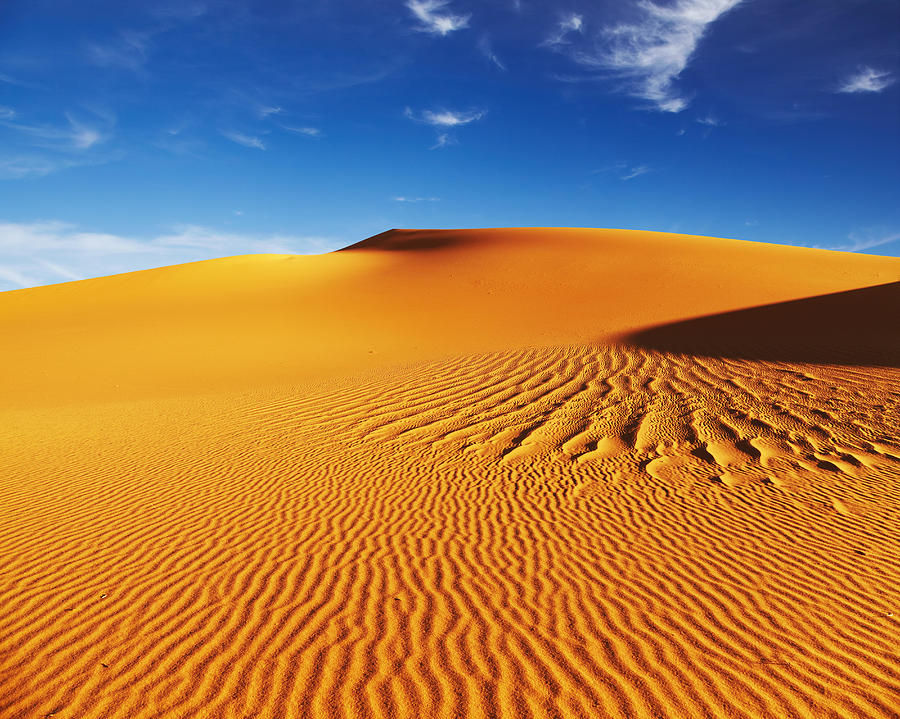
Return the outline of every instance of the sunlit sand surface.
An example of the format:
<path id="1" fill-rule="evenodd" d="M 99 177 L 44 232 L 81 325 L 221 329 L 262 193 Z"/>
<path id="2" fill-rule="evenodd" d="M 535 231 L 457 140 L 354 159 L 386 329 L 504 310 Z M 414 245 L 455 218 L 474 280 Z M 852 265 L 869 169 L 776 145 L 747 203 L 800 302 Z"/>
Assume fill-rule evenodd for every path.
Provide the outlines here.
<path id="1" fill-rule="evenodd" d="M 239 257 L 0 294 L 0 717 L 849 717 L 895 717 L 900 705 L 900 260 L 660 233 L 536 229 L 389 232 L 330 255 Z"/>

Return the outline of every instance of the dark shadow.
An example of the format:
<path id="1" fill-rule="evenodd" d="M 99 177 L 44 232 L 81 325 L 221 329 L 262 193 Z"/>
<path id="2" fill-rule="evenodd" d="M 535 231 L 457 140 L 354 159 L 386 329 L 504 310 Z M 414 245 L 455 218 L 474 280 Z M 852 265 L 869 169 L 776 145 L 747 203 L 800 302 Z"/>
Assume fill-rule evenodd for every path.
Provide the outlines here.
<path id="1" fill-rule="evenodd" d="M 624 343 L 648 349 L 677 353 L 761 360 L 890 367 L 900 367 L 900 281 L 888 284 L 700 317 L 636 331 L 621 338 Z"/>
<path id="2" fill-rule="evenodd" d="M 391 229 L 341 249 L 337 252 L 342 252 L 358 250 L 405 251 L 434 250 L 461 244 L 472 240 L 452 230 L 407 230 Z"/>

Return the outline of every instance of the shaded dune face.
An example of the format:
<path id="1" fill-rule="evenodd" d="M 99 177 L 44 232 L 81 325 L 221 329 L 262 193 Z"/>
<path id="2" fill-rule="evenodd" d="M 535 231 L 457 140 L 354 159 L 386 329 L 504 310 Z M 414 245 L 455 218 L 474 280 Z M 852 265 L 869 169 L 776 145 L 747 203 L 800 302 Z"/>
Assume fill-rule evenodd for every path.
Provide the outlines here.
<path id="1" fill-rule="evenodd" d="M 900 262 L 888 259 L 650 233 L 540 230 L 392 231 L 321 258 L 238 258 L 0 295 L 0 329 L 12 348 L 2 356 L 0 410 L 0 716 L 149 717 L 892 717 L 900 697 L 896 647 L 900 644 L 900 401 L 896 315 Z"/>
<path id="2" fill-rule="evenodd" d="M 628 333 L 622 340 L 637 346 L 669 352 L 737 357 L 748 359 L 836 364 L 897 367 L 900 362 L 900 332 L 896 327 L 900 313 L 900 281 L 888 284 L 751 308 L 686 320 Z"/>

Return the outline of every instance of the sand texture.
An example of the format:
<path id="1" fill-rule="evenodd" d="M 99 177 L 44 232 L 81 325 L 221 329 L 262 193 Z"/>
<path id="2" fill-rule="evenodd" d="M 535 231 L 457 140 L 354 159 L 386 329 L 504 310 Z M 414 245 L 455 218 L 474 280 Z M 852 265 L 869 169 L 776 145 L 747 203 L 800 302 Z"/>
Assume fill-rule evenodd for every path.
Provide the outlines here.
<path id="1" fill-rule="evenodd" d="M 0 294 L 0 717 L 348 718 L 353 717 L 897 717 L 900 708 L 900 263 L 895 259 L 647 232 L 532 229 L 528 230 L 392 231 L 329 255 L 238 257 Z"/>

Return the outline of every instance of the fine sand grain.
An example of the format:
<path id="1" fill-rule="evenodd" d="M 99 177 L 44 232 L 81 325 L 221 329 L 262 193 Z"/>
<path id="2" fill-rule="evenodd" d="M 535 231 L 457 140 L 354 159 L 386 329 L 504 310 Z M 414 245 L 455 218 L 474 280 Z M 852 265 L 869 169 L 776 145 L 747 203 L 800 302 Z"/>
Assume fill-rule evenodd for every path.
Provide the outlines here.
<path id="1" fill-rule="evenodd" d="M 330 255 L 240 257 L 0 294 L 0 717 L 293 717 L 897 717 L 900 700 L 900 260 L 667 234 L 600 230 L 532 230 L 392 231 Z"/>

